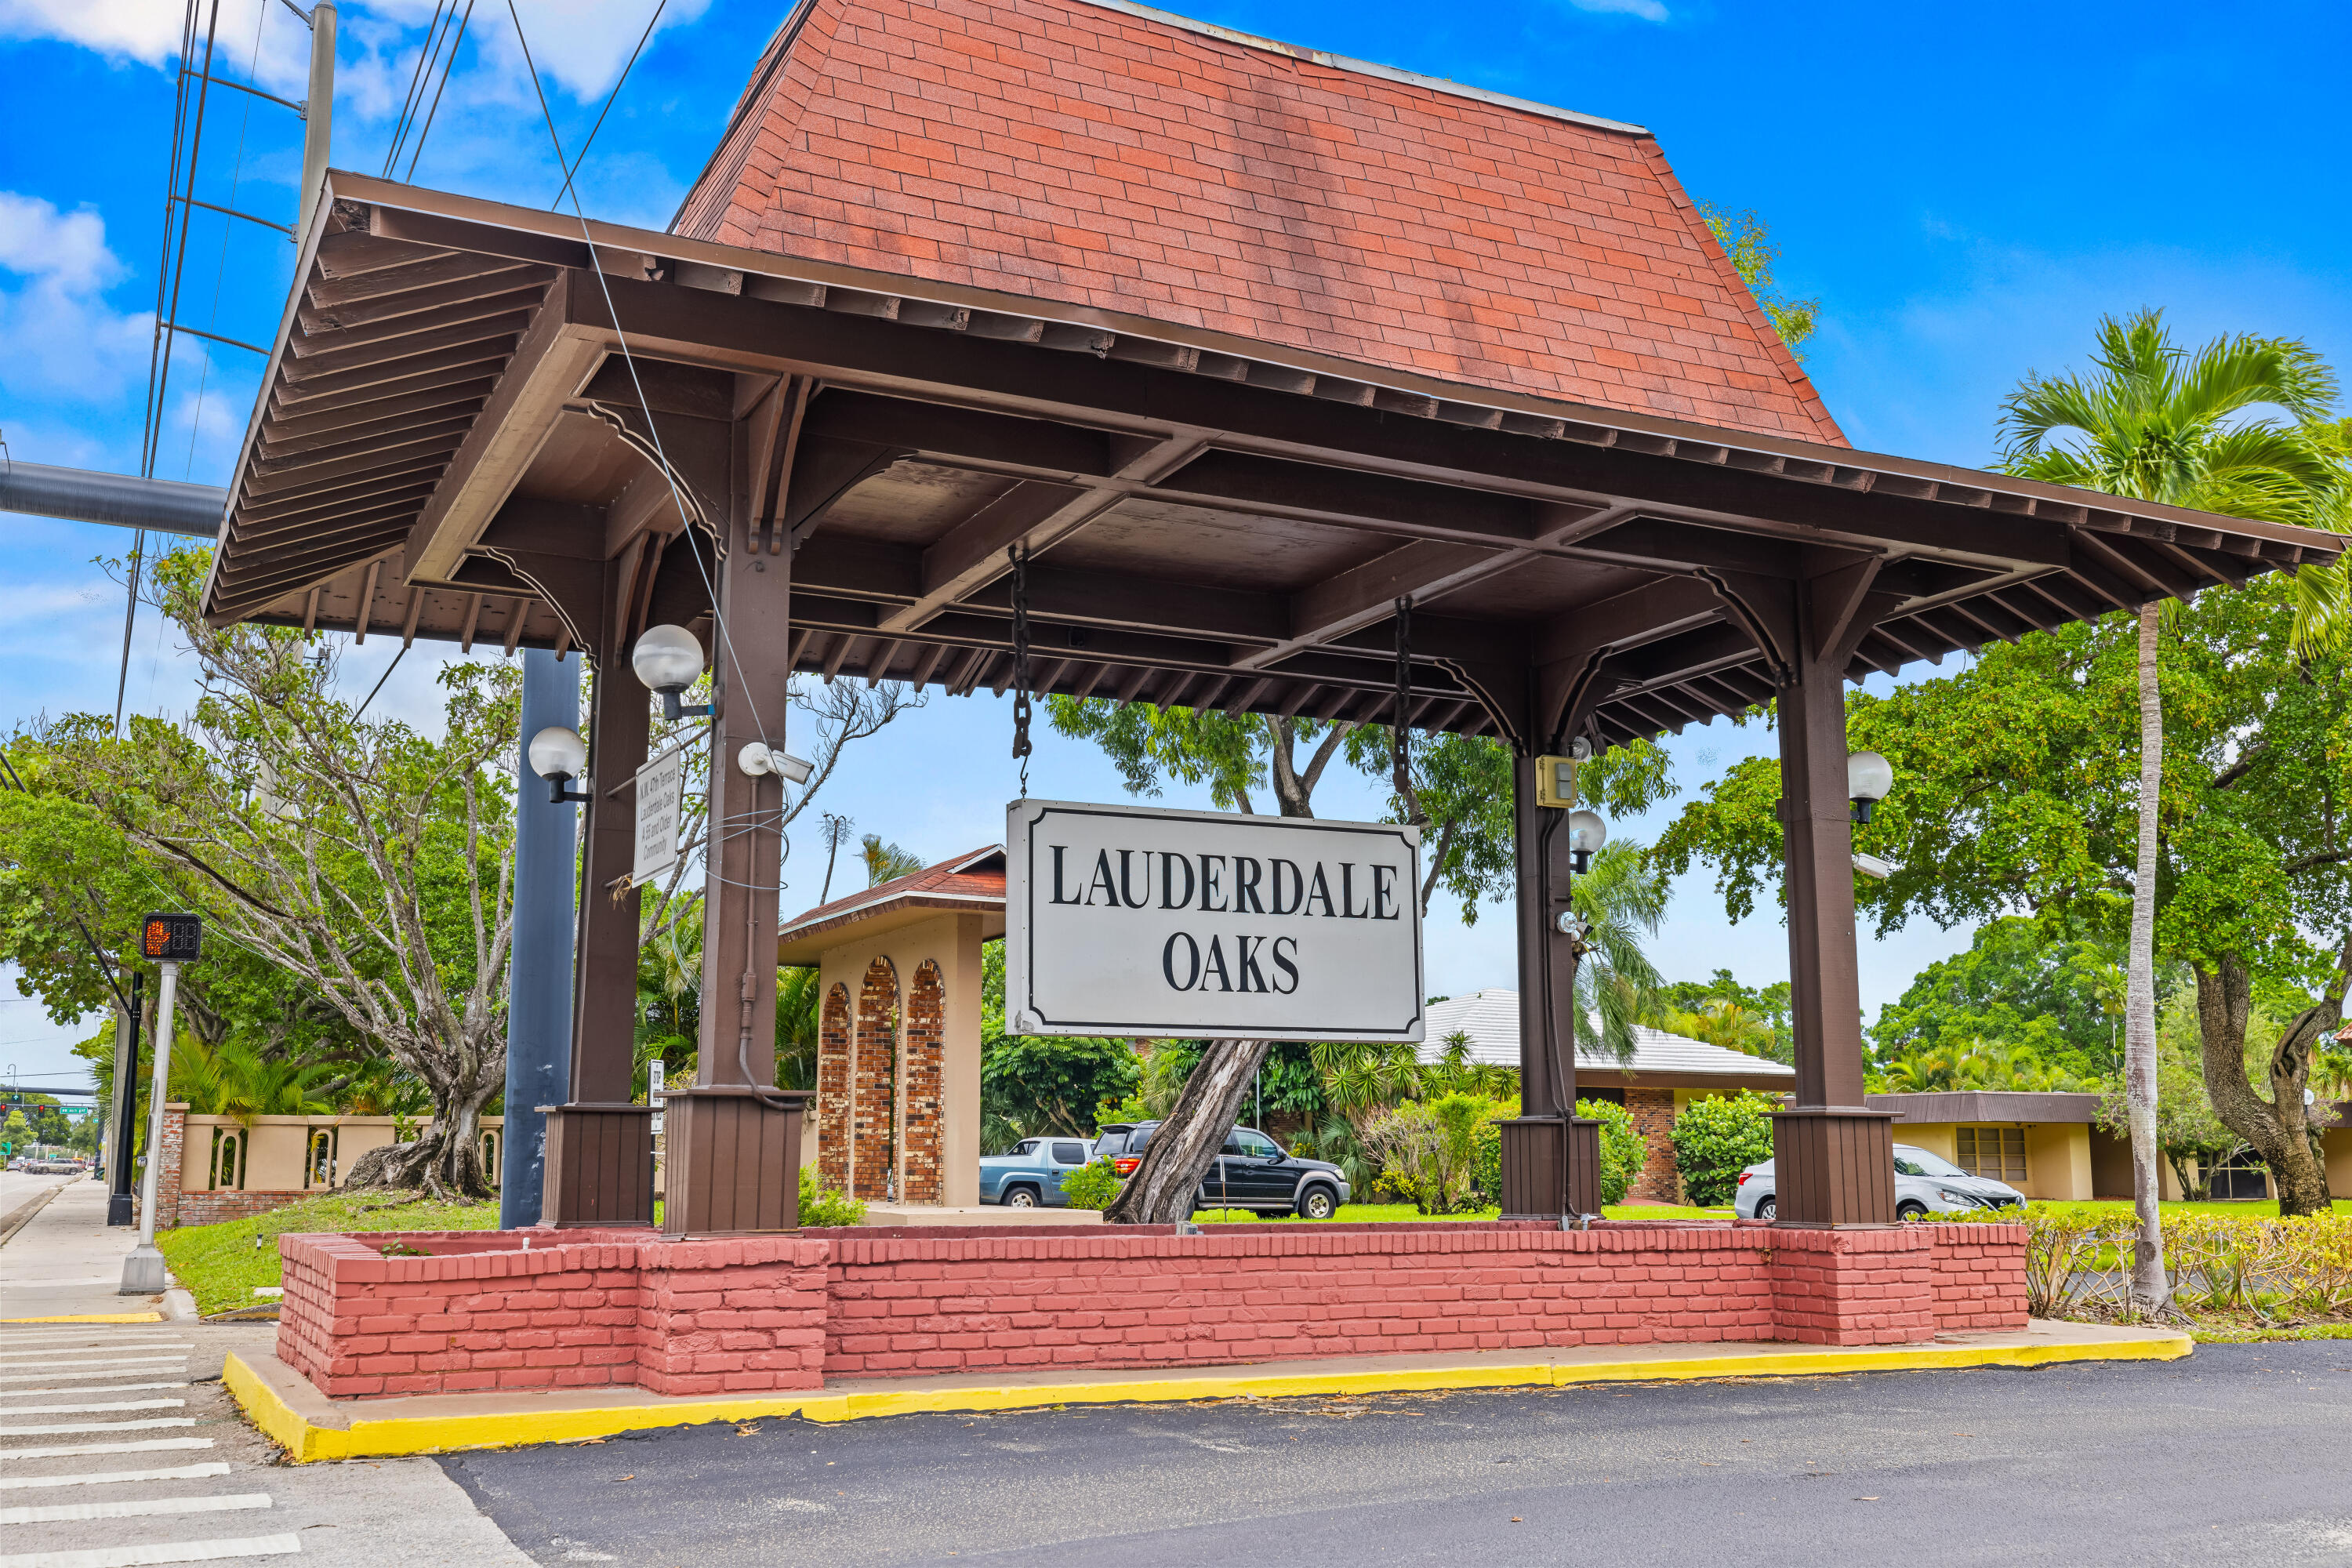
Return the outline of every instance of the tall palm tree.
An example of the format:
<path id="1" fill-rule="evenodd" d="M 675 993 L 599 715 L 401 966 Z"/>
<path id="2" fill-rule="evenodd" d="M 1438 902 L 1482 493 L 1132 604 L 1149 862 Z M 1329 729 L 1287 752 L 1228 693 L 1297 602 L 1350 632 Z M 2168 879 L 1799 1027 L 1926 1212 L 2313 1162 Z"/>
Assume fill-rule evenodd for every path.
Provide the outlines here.
<path id="1" fill-rule="evenodd" d="M 2027 377 L 2004 402 L 2000 422 L 2006 470 L 2022 477 L 2252 520 L 2309 522 L 2334 485 L 2335 469 L 2306 427 L 2323 419 L 2336 387 L 2319 356 L 2300 342 L 2245 335 L 2215 339 L 2192 353 L 2173 342 L 2158 310 L 2142 310 L 2126 320 L 2102 318 L 2090 376 Z M 2126 1080 L 2140 1236 L 2132 1289 L 2145 1310 L 2159 1310 L 2168 1299 L 2157 1205 L 2156 1081 L 2158 1067 L 2153 948 L 2163 734 L 2158 666 L 2160 606 L 2150 603 L 2139 611 L 2138 658 L 2141 755 L 2137 864 L 2126 968 Z M 2298 583 L 2298 636 L 2307 640 L 2340 636 L 2345 626 L 2343 574 L 2314 574 Z"/>
<path id="2" fill-rule="evenodd" d="M 1654 1009 L 1662 978 L 1642 948 L 1644 936 L 1654 937 L 1669 896 L 1668 879 L 1650 866 L 1643 847 L 1628 840 L 1614 840 L 1593 856 L 1588 872 L 1573 879 L 1570 899 L 1586 929 L 1576 941 L 1575 995 L 1580 1025 L 1598 1021 L 1595 1049 L 1622 1061 L 1631 1060 L 1634 1048 L 1633 1026 Z"/>

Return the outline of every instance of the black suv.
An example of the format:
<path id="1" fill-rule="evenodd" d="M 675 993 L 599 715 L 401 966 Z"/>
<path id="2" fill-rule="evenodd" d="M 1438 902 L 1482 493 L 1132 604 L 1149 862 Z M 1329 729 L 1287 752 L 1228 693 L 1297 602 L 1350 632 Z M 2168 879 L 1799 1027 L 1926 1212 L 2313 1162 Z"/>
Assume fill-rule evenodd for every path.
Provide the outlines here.
<path id="1" fill-rule="evenodd" d="M 1349 1184 L 1334 1163 L 1290 1155 L 1272 1138 L 1254 1129 L 1236 1127 L 1228 1134 L 1217 1158 L 1204 1176 L 1197 1203 L 1198 1207 L 1248 1209 L 1263 1214 L 1290 1211 L 1307 1219 L 1330 1219 L 1350 1194 Z M 1132 1175 L 1160 1121 L 1103 1126 L 1092 1152 L 1097 1157 L 1110 1156 L 1119 1175 Z"/>

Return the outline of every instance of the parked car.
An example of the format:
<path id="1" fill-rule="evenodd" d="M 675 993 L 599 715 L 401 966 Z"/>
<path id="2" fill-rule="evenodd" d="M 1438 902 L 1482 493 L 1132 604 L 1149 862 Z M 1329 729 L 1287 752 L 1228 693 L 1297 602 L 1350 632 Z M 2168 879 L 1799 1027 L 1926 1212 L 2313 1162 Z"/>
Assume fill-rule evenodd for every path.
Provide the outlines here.
<path id="1" fill-rule="evenodd" d="M 1255 1129 L 1235 1127 L 1204 1177 L 1196 1205 L 1206 1208 L 1242 1208 L 1262 1213 L 1293 1212 L 1308 1219 L 1330 1219 L 1351 1194 L 1349 1184 L 1334 1163 L 1292 1155 L 1269 1136 Z M 1109 1154 L 1120 1176 L 1132 1174 L 1160 1122 L 1147 1121 L 1103 1127 L 1097 1143 L 1097 1154 Z"/>
<path id="2" fill-rule="evenodd" d="M 1076 1138 L 1040 1137 L 1023 1140 L 1004 1154 L 983 1157 L 981 1162 L 981 1202 L 1015 1207 L 1066 1206 L 1069 1201 L 1062 1184 L 1066 1175 L 1089 1163 L 1090 1141 Z"/>
<path id="3" fill-rule="evenodd" d="M 1921 1219 L 1931 1214 L 1966 1212 L 1977 1209 L 2027 1208 L 2029 1200 L 2016 1189 L 1991 1178 L 1972 1175 L 1934 1153 L 1911 1145 L 1894 1145 L 1898 1219 Z M 1772 1162 L 1767 1160 L 1742 1171 L 1735 1198 L 1735 1212 L 1742 1217 L 1773 1220 L 1777 1213 Z"/>

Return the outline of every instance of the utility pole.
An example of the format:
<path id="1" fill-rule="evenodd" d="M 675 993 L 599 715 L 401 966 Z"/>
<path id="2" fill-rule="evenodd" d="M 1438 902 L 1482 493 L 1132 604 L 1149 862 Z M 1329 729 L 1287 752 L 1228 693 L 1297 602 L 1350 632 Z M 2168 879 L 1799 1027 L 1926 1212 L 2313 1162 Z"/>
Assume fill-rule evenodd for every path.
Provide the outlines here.
<path id="1" fill-rule="evenodd" d="M 307 239 L 322 187 L 331 149 L 337 24 L 337 11 L 332 0 L 319 0 L 307 16 L 313 34 L 307 100 L 304 108 L 305 129 L 299 222 L 295 229 L 298 247 Z"/>

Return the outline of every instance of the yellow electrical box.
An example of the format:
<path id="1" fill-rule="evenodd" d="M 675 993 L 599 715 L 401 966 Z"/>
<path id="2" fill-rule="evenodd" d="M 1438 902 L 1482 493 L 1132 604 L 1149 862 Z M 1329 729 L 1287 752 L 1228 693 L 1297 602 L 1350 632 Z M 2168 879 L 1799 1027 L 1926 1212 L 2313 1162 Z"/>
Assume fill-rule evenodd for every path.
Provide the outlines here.
<path id="1" fill-rule="evenodd" d="M 1577 760 L 1568 756 L 1544 756 L 1537 759 L 1537 804 L 1542 807 L 1570 809 L 1577 806 L 1576 784 Z"/>

